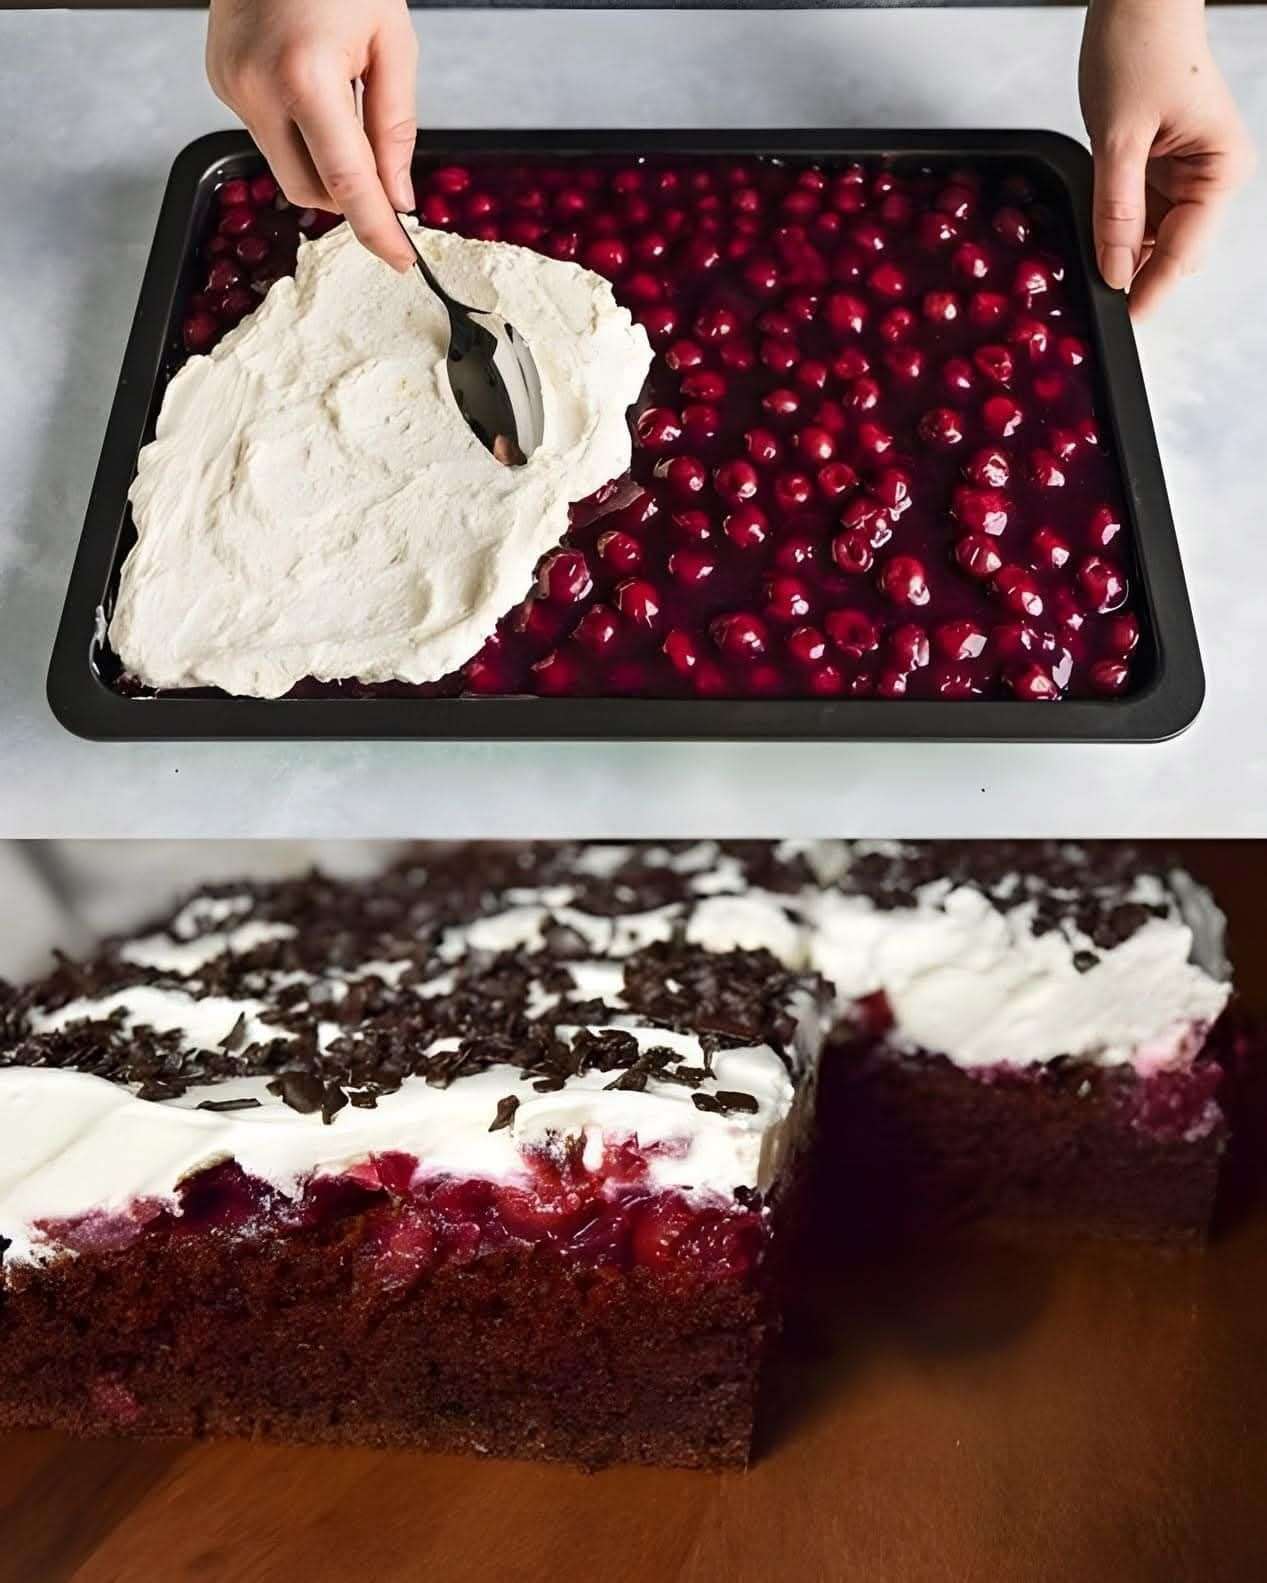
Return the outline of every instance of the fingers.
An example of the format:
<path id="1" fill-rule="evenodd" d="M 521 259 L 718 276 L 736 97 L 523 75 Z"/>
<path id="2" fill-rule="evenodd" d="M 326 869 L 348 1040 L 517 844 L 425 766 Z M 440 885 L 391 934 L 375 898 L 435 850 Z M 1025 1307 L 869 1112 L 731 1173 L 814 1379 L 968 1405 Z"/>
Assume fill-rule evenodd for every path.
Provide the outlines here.
<path id="1" fill-rule="evenodd" d="M 1153 247 L 1137 276 L 1131 289 L 1129 305 L 1132 317 L 1138 319 L 1147 315 L 1157 303 L 1179 280 L 1195 273 L 1200 267 L 1211 236 L 1223 207 L 1222 200 L 1208 199 L 1202 202 L 1185 202 L 1174 205 L 1159 222 Z"/>
<path id="2" fill-rule="evenodd" d="M 412 211 L 415 206 L 411 168 L 417 133 L 416 90 L 417 40 L 407 17 L 402 17 L 402 26 L 378 34 L 372 42 L 364 82 L 363 112 L 365 132 L 372 150 L 381 184 L 397 210 Z"/>
<path id="3" fill-rule="evenodd" d="M 1153 134 L 1140 130 L 1111 134 L 1095 152 L 1095 183 L 1093 221 L 1098 266 L 1106 283 L 1118 291 L 1128 288 L 1139 264 L 1145 226 L 1146 172 Z"/>
<path id="4" fill-rule="evenodd" d="M 342 212 L 363 244 L 399 271 L 410 267 L 414 259 L 401 230 L 392 204 L 380 181 L 371 145 L 356 115 L 355 100 L 347 74 L 336 57 L 314 57 L 307 51 L 278 63 L 283 107 L 302 135 L 322 184 L 336 212 Z"/>
<path id="5" fill-rule="evenodd" d="M 262 119 L 243 117 L 285 196 L 295 206 L 302 209 L 314 208 L 329 211 L 334 209 L 334 201 L 326 190 L 299 128 L 283 114 L 276 112 Z"/>

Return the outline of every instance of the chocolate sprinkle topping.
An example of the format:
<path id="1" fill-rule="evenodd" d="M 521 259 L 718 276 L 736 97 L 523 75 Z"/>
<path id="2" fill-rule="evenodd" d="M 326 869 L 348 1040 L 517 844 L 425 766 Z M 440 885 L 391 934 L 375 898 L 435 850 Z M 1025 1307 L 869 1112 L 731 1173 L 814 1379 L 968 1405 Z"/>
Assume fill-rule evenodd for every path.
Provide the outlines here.
<path id="1" fill-rule="evenodd" d="M 520 1103 L 519 1098 L 513 1094 L 503 1097 L 498 1103 L 495 1118 L 488 1130 L 492 1132 L 498 1131 L 508 1127 L 511 1123 Z"/>
<path id="2" fill-rule="evenodd" d="M 235 1099 L 218 1100 L 202 1100 L 195 1108 L 206 1111 L 220 1113 L 228 1113 L 260 1108 L 260 1101 L 253 1097 L 243 1097 Z"/>

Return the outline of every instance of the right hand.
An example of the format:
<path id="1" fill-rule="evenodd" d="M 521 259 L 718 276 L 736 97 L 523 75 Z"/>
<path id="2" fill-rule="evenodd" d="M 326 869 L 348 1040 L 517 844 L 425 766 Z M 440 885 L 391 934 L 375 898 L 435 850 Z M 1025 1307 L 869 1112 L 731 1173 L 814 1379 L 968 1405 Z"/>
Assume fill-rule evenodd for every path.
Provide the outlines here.
<path id="1" fill-rule="evenodd" d="M 395 214 L 415 208 L 410 170 L 416 135 L 415 81 L 418 45 L 404 0 L 210 0 L 206 71 L 214 92 L 245 121 L 291 204 L 344 214 L 361 243 L 400 272 L 411 267 L 415 259 Z M 363 124 L 357 116 L 353 81 L 363 82 Z"/>

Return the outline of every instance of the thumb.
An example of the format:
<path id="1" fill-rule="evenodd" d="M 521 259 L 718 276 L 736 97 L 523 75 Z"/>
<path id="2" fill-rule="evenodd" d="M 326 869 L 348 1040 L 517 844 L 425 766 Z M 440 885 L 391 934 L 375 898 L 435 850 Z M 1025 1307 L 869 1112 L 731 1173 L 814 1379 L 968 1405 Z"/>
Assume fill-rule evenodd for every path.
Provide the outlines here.
<path id="1" fill-rule="evenodd" d="M 1102 277 L 1109 286 L 1122 291 L 1129 287 L 1140 261 L 1145 225 L 1146 170 L 1153 137 L 1144 127 L 1112 132 L 1094 151 L 1094 191 L 1093 222 L 1097 260 Z"/>

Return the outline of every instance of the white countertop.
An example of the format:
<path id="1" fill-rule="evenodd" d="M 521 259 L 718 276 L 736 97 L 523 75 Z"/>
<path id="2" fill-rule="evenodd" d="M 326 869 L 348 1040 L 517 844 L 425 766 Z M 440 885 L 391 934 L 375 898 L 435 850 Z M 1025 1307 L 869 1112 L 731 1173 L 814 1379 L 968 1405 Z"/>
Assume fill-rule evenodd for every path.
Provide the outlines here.
<path id="1" fill-rule="evenodd" d="M 194 12 L 0 12 L 0 345 L 0 834 L 81 836 L 662 835 L 1267 835 L 1267 486 L 1267 321 L 1262 262 L 1267 253 L 1267 182 L 1243 198 L 1210 266 L 1143 329 L 1142 350 L 1205 655 L 1209 694 L 1195 726 L 1175 741 L 1155 746 L 314 743 L 87 744 L 55 723 L 43 697 L 46 666 L 164 183 L 173 155 L 197 134 L 230 124 L 202 78 L 202 16 Z M 1074 80 L 1080 11 L 1011 8 L 994 11 L 680 12 L 422 12 L 421 116 L 431 126 L 1045 126 L 1080 134 Z M 1212 13 L 1214 43 L 1260 145 L 1267 145 L 1267 6 Z"/>

